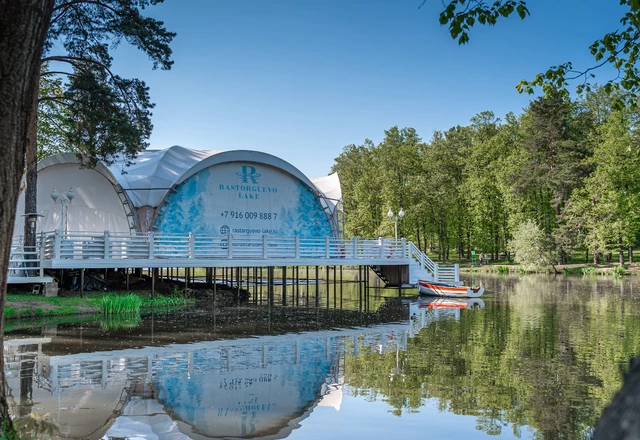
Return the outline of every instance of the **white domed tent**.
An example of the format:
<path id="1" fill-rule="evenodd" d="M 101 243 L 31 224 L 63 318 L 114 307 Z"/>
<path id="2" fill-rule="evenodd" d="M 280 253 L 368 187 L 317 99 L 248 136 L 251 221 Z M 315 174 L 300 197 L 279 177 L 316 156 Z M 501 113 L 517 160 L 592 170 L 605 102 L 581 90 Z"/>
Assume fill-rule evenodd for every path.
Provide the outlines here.
<path id="1" fill-rule="evenodd" d="M 123 160 L 109 166 L 99 165 L 94 169 L 84 169 L 79 166 L 74 154 L 68 153 L 52 156 L 40 162 L 38 176 L 38 213 L 43 215 L 37 230 L 46 231 L 65 228 L 70 231 L 93 232 L 108 230 L 112 232 L 135 232 L 156 231 L 163 234 L 192 232 L 209 235 L 232 233 L 251 234 L 317 236 L 337 236 L 341 233 L 339 222 L 341 192 L 338 174 L 311 180 L 291 164 L 270 154 L 249 150 L 226 151 L 210 150 L 202 151 L 175 146 L 165 150 L 147 150 L 140 152 L 132 165 L 127 166 Z M 65 226 L 62 222 L 61 207 L 55 204 L 50 195 L 54 186 L 63 195 L 70 186 L 74 188 L 76 196 L 68 209 Z M 14 235 L 19 235 L 23 229 L 24 195 L 20 195 Z"/>

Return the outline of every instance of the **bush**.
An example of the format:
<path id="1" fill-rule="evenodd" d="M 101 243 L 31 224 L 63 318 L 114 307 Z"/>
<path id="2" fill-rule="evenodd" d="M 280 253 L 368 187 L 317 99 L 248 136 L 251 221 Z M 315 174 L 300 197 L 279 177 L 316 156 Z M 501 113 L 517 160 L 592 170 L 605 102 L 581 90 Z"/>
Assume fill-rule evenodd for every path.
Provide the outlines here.
<path id="1" fill-rule="evenodd" d="M 624 266 L 620 265 L 613 268 L 612 271 L 611 271 L 613 275 L 617 276 L 621 276 L 625 274 L 625 270 L 626 270 Z"/>

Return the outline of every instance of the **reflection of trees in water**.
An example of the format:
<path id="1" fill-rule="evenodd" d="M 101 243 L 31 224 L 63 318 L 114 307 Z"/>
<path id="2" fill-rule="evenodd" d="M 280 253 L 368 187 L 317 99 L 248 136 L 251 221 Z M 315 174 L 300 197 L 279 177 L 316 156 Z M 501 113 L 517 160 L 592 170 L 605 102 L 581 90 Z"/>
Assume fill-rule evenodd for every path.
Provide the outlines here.
<path id="1" fill-rule="evenodd" d="M 535 428 L 537 438 L 587 438 L 601 413 L 622 383 L 622 371 L 626 370 L 628 359 L 636 355 L 640 342 L 640 305 L 631 292 L 640 292 L 633 280 L 621 282 L 609 279 L 573 277 L 524 276 L 504 278 L 488 277 L 484 280 L 488 291 L 497 293 L 485 297 L 486 309 L 463 311 L 460 320 L 447 319 L 434 321 L 409 342 L 408 352 L 399 352 L 402 380 L 397 379 L 395 353 L 361 353 L 358 357 L 350 356 L 347 361 L 345 383 L 355 388 L 355 393 L 386 401 L 398 416 L 404 411 L 417 411 L 425 398 L 435 398 L 443 411 L 477 416 L 478 429 L 497 435 L 508 425 L 517 433 L 525 424 Z"/>

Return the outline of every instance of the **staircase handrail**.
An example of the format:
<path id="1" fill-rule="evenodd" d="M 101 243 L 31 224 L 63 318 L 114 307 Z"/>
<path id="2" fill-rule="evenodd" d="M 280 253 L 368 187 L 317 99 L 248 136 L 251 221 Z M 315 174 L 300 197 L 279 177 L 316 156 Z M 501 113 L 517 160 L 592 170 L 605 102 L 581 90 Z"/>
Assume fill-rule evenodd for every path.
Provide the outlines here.
<path id="1" fill-rule="evenodd" d="M 435 262 L 432 260 L 423 252 L 412 242 L 409 242 L 409 253 L 410 257 L 420 263 L 421 267 L 427 269 L 431 274 L 435 274 Z"/>

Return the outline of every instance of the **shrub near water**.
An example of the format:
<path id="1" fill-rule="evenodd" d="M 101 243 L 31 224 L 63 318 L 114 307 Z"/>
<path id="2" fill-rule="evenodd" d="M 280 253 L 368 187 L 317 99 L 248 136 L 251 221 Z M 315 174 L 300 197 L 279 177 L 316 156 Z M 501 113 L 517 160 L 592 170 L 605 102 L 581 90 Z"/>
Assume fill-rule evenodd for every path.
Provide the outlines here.
<path id="1" fill-rule="evenodd" d="M 102 298 L 101 305 L 102 314 L 128 314 L 139 313 L 141 307 L 143 302 L 141 298 L 137 295 L 133 294 L 122 295 L 108 294 Z"/>

